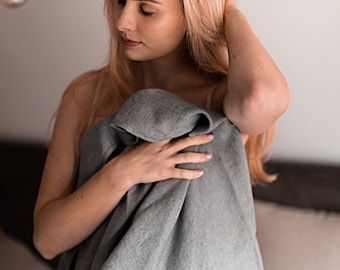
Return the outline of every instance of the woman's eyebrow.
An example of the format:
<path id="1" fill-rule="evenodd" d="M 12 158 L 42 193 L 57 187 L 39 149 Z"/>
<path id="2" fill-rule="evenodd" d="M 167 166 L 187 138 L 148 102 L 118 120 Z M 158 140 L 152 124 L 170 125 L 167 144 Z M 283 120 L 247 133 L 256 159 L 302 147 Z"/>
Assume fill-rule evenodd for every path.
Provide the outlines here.
<path id="1" fill-rule="evenodd" d="M 137 0 L 135 1 L 142 2 L 150 2 L 158 4 L 161 4 L 161 2 L 157 0 Z"/>

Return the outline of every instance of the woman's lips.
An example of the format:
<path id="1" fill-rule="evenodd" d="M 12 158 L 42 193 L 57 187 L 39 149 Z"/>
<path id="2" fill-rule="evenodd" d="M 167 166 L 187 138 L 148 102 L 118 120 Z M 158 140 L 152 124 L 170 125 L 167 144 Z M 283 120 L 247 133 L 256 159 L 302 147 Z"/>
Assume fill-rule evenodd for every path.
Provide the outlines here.
<path id="1" fill-rule="evenodd" d="M 137 46 L 141 44 L 142 43 L 137 41 L 131 40 L 127 38 L 122 37 L 122 42 L 124 46 L 131 47 Z"/>

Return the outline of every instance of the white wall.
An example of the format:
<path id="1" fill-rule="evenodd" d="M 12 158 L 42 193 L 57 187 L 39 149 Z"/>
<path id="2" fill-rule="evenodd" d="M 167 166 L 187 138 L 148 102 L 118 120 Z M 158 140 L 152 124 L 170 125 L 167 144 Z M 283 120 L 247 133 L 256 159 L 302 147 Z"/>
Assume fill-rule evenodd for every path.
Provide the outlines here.
<path id="1" fill-rule="evenodd" d="M 340 164 L 340 38 L 340 0 L 326 0 L 322 1 L 312 0 L 287 0 L 283 1 L 271 0 L 262 0 L 256 1 L 240 0 L 240 5 L 247 14 L 257 34 L 285 74 L 290 86 L 291 94 L 291 102 L 288 111 L 278 122 L 274 153 L 275 157 L 283 159 L 305 160 Z"/>
<path id="2" fill-rule="evenodd" d="M 45 141 L 49 121 L 67 84 L 77 75 L 86 70 L 100 66 L 105 61 L 107 46 L 107 33 L 102 11 L 102 1 L 66 0 L 29 0 L 27 5 L 16 11 L 0 6 L 0 137 L 18 140 Z M 340 163 L 340 70 L 339 66 L 340 60 L 340 0 L 325 0 L 321 2 L 316 0 L 287 0 L 283 1 L 269 0 L 239 0 L 240 7 L 244 10 L 257 34 L 285 74 L 291 88 L 291 101 L 289 109 L 278 122 L 274 151 L 274 158 L 309 161 Z"/>
<path id="3" fill-rule="evenodd" d="M 68 84 L 74 77 L 87 70 L 101 66 L 106 57 L 107 47 L 107 37 L 106 26 L 103 14 L 102 1 L 66 0 L 29 0 L 25 6 L 17 9 L 10 9 L 0 5 L 0 137 L 38 141 L 45 141 L 47 134 L 47 129 L 50 119 L 56 108 L 63 92 Z"/>

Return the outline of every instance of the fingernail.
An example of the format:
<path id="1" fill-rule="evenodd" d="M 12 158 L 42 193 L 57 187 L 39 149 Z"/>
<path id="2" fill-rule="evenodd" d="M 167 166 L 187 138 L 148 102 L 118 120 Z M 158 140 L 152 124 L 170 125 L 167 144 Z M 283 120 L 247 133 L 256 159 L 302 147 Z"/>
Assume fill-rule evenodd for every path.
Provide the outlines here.
<path id="1" fill-rule="evenodd" d="M 206 158 L 209 159 L 213 158 L 212 157 L 212 155 L 210 154 L 206 154 Z"/>
<path id="2" fill-rule="evenodd" d="M 211 141 L 214 137 L 214 135 L 212 134 L 208 134 L 208 137 Z"/>

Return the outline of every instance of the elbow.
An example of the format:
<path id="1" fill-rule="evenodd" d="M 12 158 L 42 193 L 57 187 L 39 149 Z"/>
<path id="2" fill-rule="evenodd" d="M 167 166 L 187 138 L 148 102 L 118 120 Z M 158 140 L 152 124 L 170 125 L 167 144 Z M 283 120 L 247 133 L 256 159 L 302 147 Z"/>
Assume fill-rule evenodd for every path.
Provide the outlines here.
<path id="1" fill-rule="evenodd" d="M 224 101 L 224 112 L 227 118 L 237 126 L 242 133 L 249 135 L 259 135 L 269 129 L 275 122 L 287 110 L 289 103 L 289 91 L 288 86 L 285 80 L 282 81 L 271 87 L 260 85 L 262 86 L 255 86 L 247 92 L 251 94 L 249 94 L 237 99 Z"/>
<path id="2" fill-rule="evenodd" d="M 275 90 L 272 98 L 271 105 L 271 110 L 274 116 L 274 121 L 276 120 L 285 113 L 288 108 L 290 100 L 290 94 L 288 85 L 285 79 L 283 79 L 281 83 L 279 83 Z"/>
<path id="3" fill-rule="evenodd" d="M 43 237 L 38 233 L 37 234 L 36 229 L 33 234 L 33 243 L 35 247 L 35 248 L 42 257 L 47 260 L 51 260 L 55 258 L 58 254 L 57 254 L 51 250 L 51 242 L 47 240 L 47 239 Z"/>

